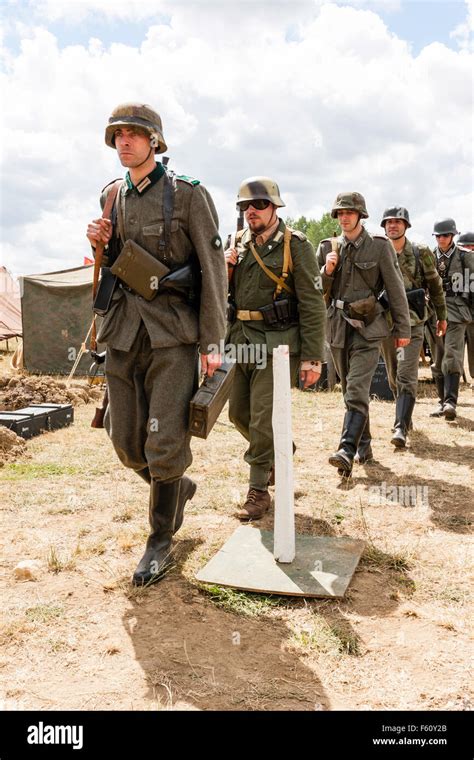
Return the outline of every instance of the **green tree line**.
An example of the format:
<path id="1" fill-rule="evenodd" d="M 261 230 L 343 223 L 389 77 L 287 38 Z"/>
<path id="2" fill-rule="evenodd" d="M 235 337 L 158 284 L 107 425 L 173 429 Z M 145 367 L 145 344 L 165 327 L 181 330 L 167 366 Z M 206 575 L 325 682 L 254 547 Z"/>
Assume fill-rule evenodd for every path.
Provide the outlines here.
<path id="1" fill-rule="evenodd" d="M 329 212 L 323 215 L 319 221 L 315 219 L 307 219 L 304 215 L 297 219 L 287 218 L 285 223 L 289 226 L 304 233 L 316 249 L 323 239 L 339 235 L 341 231 L 337 220 L 332 218 Z"/>

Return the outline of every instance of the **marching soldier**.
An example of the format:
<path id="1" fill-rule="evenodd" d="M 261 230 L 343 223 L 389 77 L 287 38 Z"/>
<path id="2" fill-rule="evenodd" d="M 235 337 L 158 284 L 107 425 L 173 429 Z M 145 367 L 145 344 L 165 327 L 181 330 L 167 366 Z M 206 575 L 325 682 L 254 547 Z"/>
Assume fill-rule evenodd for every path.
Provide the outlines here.
<path id="1" fill-rule="evenodd" d="M 407 301 L 396 256 L 390 243 L 385 237 L 371 236 L 360 223 L 368 217 L 365 201 L 362 195 L 356 192 L 347 192 L 338 194 L 331 211 L 331 217 L 337 218 L 342 229 L 342 235 L 337 241 L 323 240 L 318 249 L 318 261 L 322 268 L 323 288 L 328 307 L 328 337 L 335 365 L 342 384 L 346 412 L 338 450 L 329 459 L 329 463 L 337 468 L 340 475 L 347 477 L 351 475 L 354 459 L 364 432 L 364 451 L 359 453 L 359 461 L 368 461 L 371 457 L 369 411 L 369 396 L 371 381 L 378 362 L 381 342 L 390 334 L 385 311 L 379 297 L 384 289 L 388 297 L 393 325 L 392 334 L 396 349 L 410 344 L 410 325 Z"/>
<path id="2" fill-rule="evenodd" d="M 457 414 L 456 410 L 461 373 L 463 372 L 465 335 L 468 326 L 474 318 L 473 296 L 471 289 L 474 278 L 474 254 L 457 246 L 454 242 L 454 236 L 458 233 L 454 219 L 446 218 L 435 223 L 433 234 L 436 238 L 437 246 L 434 251 L 437 261 L 437 268 L 442 280 L 447 304 L 448 324 L 445 336 L 436 339 L 435 363 L 432 369 L 436 384 L 439 398 L 438 408 L 431 416 L 444 416 L 446 420 L 454 420 Z"/>
<path id="3" fill-rule="evenodd" d="M 473 321 L 467 325 L 466 332 L 466 336 L 469 372 L 472 381 L 474 381 L 474 318 Z M 467 232 L 462 234 L 458 237 L 457 244 L 460 250 L 470 252 L 474 251 L 474 232 Z M 474 288 L 474 283 L 472 283 L 470 288 Z M 474 383 L 473 385 L 470 387 L 474 387 Z"/>
<path id="4" fill-rule="evenodd" d="M 272 423 L 273 391 L 272 351 L 276 346 L 285 344 L 289 345 L 291 381 L 296 386 L 299 371 L 304 387 L 314 384 L 320 377 L 324 348 L 325 311 L 317 262 L 314 249 L 303 233 L 288 228 L 276 213 L 284 205 L 277 184 L 268 177 L 252 177 L 242 182 L 237 199 L 237 207 L 244 212 L 248 227 L 237 235 L 237 245 L 225 251 L 230 273 L 229 328 L 226 341 L 236 347 L 237 364 L 229 404 L 229 418 L 249 443 L 244 459 L 250 466 L 249 488 L 245 502 L 236 515 L 242 520 L 260 519 L 272 505 L 268 487 L 273 481 L 274 452 Z"/>
<path id="5" fill-rule="evenodd" d="M 202 370 L 211 376 L 221 362 L 220 356 L 209 352 L 208 347 L 221 343 L 225 330 L 226 272 L 222 246 L 218 232 L 218 218 L 211 196 L 198 180 L 169 173 L 163 164 L 155 162 L 155 154 L 166 151 L 161 118 L 149 105 L 126 103 L 114 108 L 105 130 L 105 143 L 117 151 L 120 161 L 128 170 L 119 191 L 110 219 L 96 219 L 88 226 L 87 236 L 93 247 L 99 242 L 107 245 L 107 264 L 118 272 L 119 282 L 98 334 L 98 340 L 107 344 L 106 365 L 109 405 L 104 424 L 122 464 L 134 470 L 150 484 L 149 515 L 151 530 L 145 552 L 133 576 L 133 584 L 140 585 L 158 580 L 169 565 L 172 537 L 182 524 L 185 502 L 194 496 L 196 484 L 183 474 L 191 463 L 190 436 L 187 430 L 189 402 L 196 388 L 198 343 Z M 200 306 L 194 309 L 186 293 L 161 289 L 159 279 L 164 271 L 177 272 L 191 262 L 202 274 Z M 114 182 L 104 188 L 101 199 L 102 209 Z M 149 297 L 153 278 L 159 285 Z M 129 260 L 121 263 L 124 252 L 131 254 Z"/>
<path id="6" fill-rule="evenodd" d="M 384 339 L 382 349 L 390 385 L 396 399 L 396 414 L 393 435 L 390 443 L 399 448 L 405 447 L 417 393 L 419 356 L 423 344 L 424 328 L 425 322 L 433 311 L 426 303 L 425 292 L 429 291 L 430 301 L 436 314 L 436 334 L 441 337 L 445 334 L 447 326 L 447 313 L 442 281 L 437 271 L 434 256 L 427 246 L 416 246 L 406 238 L 406 230 L 411 227 L 408 210 L 401 206 L 385 209 L 381 223 L 387 237 L 391 240 L 396 253 L 406 292 L 410 312 L 411 332 L 411 343 L 403 349 L 396 349 L 391 338 Z"/>

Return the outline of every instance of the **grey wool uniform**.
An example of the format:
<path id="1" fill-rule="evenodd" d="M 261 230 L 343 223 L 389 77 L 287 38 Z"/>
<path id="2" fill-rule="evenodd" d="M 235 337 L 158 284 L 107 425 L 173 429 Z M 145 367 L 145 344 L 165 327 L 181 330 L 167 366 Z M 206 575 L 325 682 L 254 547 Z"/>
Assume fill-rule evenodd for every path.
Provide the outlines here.
<path id="1" fill-rule="evenodd" d="M 360 413 L 367 418 L 369 410 L 369 396 L 371 381 L 378 362 L 381 343 L 390 335 L 390 328 L 382 305 L 377 301 L 375 305 L 375 318 L 368 324 L 358 327 L 352 326 L 348 320 L 348 305 L 358 300 L 367 298 L 385 289 L 388 296 L 393 327 L 391 338 L 405 338 L 410 336 L 410 321 L 407 300 L 395 252 L 387 237 L 371 236 L 364 228 L 358 238 L 351 242 L 341 235 L 338 246 L 339 258 L 338 265 L 331 275 L 322 274 L 324 292 L 328 303 L 328 340 L 336 369 L 341 381 L 346 410 Z M 317 254 L 319 264 L 322 269 L 331 250 L 331 240 L 325 240 L 320 243 Z"/>
<path id="2" fill-rule="evenodd" d="M 472 323 L 474 316 L 473 294 L 470 290 L 474 281 L 474 253 L 466 250 L 461 251 L 454 243 L 446 253 L 442 253 L 438 247 L 434 251 L 436 258 L 438 271 L 443 280 L 446 298 L 448 327 L 445 336 L 436 338 L 435 364 L 432 369 L 435 380 L 451 374 L 463 374 L 466 328 Z"/>
<path id="3" fill-rule="evenodd" d="M 289 271 L 286 283 L 294 292 L 293 296 L 284 291 L 282 296 L 297 304 L 298 318 L 282 329 L 269 329 L 262 320 L 236 319 L 229 326 L 226 341 L 236 348 L 237 364 L 229 404 L 229 418 L 250 444 L 243 459 L 250 465 L 250 486 L 259 489 L 266 489 L 270 470 L 274 462 L 272 419 L 273 401 L 273 377 L 272 350 L 279 345 L 288 344 L 290 353 L 291 385 L 297 385 L 299 363 L 303 361 L 322 361 L 324 354 L 325 307 L 319 282 L 320 274 L 314 249 L 303 233 L 291 230 L 290 246 L 293 269 Z M 255 311 L 273 302 L 275 283 L 263 270 L 250 250 L 251 230 L 246 228 L 237 247 L 239 254 L 230 285 L 230 300 L 239 313 L 245 310 Z M 255 248 L 267 268 L 280 278 L 283 269 L 285 224 L 281 219 L 275 233 L 262 245 L 255 244 Z M 247 357 L 242 356 L 242 347 L 246 347 Z M 264 359 L 260 364 L 253 360 Z"/>
<path id="4" fill-rule="evenodd" d="M 174 197 L 169 246 L 164 245 L 164 167 L 159 165 L 135 187 L 128 174 L 118 196 L 114 233 L 122 244 L 130 238 L 172 270 L 185 264 L 194 256 L 203 275 L 199 313 L 180 294 L 160 291 L 151 302 L 121 285 L 114 293 L 111 307 L 101 325 L 97 340 L 107 344 L 106 373 L 109 392 L 109 406 L 104 422 L 117 454 L 124 465 L 138 472 L 146 472 L 156 481 L 172 481 L 182 476 L 192 460 L 189 435 L 187 430 L 189 402 L 197 386 L 198 374 L 198 345 L 204 355 L 224 338 L 227 281 L 224 257 L 218 230 L 218 218 L 211 196 L 198 180 L 177 176 L 174 181 Z M 101 198 L 103 208 L 110 186 L 106 186 Z"/>
<path id="5" fill-rule="evenodd" d="M 426 306 L 422 317 L 410 306 L 411 339 L 410 344 L 402 349 L 396 349 L 391 335 L 382 342 L 382 351 L 387 371 L 390 387 L 396 398 L 405 393 L 416 399 L 418 380 L 418 368 L 420 353 L 423 344 L 425 323 L 433 314 L 439 322 L 447 319 L 446 303 L 442 282 L 436 268 L 435 257 L 427 246 L 416 246 L 406 239 L 404 247 L 398 256 L 398 261 L 406 292 L 415 289 L 423 289 L 428 290 L 430 298 Z"/>

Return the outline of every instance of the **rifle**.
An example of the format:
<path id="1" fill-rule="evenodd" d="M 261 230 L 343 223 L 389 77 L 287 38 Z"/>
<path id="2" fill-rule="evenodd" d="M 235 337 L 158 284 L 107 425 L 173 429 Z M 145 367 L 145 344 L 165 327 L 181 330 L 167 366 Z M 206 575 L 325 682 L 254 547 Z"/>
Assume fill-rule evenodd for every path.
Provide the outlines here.
<path id="1" fill-rule="evenodd" d="M 230 248 L 234 248 L 236 241 L 236 234 L 242 230 L 244 226 L 244 212 L 239 207 L 238 212 L 237 223 L 236 228 L 236 232 L 230 235 L 228 239 Z M 228 276 L 228 280 L 230 284 L 232 278 L 235 265 L 228 263 L 227 266 Z"/>
<path id="2" fill-rule="evenodd" d="M 105 428 L 103 423 L 105 414 L 108 404 L 108 389 L 106 385 L 101 407 L 96 407 L 94 417 L 91 423 L 91 428 Z M 91 352 L 96 364 L 102 364 L 105 360 L 106 352 L 98 353 L 95 351 Z"/>
<path id="3" fill-rule="evenodd" d="M 94 303 L 96 297 L 99 284 L 99 276 L 105 247 L 103 243 L 97 242 L 95 253 L 93 284 L 92 294 Z M 109 218 L 123 180 L 117 180 L 109 191 L 103 211 L 102 218 Z M 93 419 L 91 423 L 91 427 L 96 428 L 103 428 L 103 421 L 108 402 L 108 392 L 106 387 L 103 400 L 102 407 L 97 408 Z M 105 352 L 102 354 L 97 354 L 96 322 L 94 316 L 90 345 L 91 354 L 97 363 L 102 363 L 105 359 Z"/>

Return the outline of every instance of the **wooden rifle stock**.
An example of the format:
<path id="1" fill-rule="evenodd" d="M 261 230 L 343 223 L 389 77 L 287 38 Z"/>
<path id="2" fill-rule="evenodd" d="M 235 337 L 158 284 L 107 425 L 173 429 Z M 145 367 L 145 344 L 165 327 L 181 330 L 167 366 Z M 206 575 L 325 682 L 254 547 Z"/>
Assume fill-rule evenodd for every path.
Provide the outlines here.
<path id="1" fill-rule="evenodd" d="M 107 386 L 106 386 L 101 407 L 96 407 L 95 414 L 93 419 L 91 423 L 91 428 L 105 428 L 103 423 L 105 414 L 108 406 L 108 390 Z"/>

